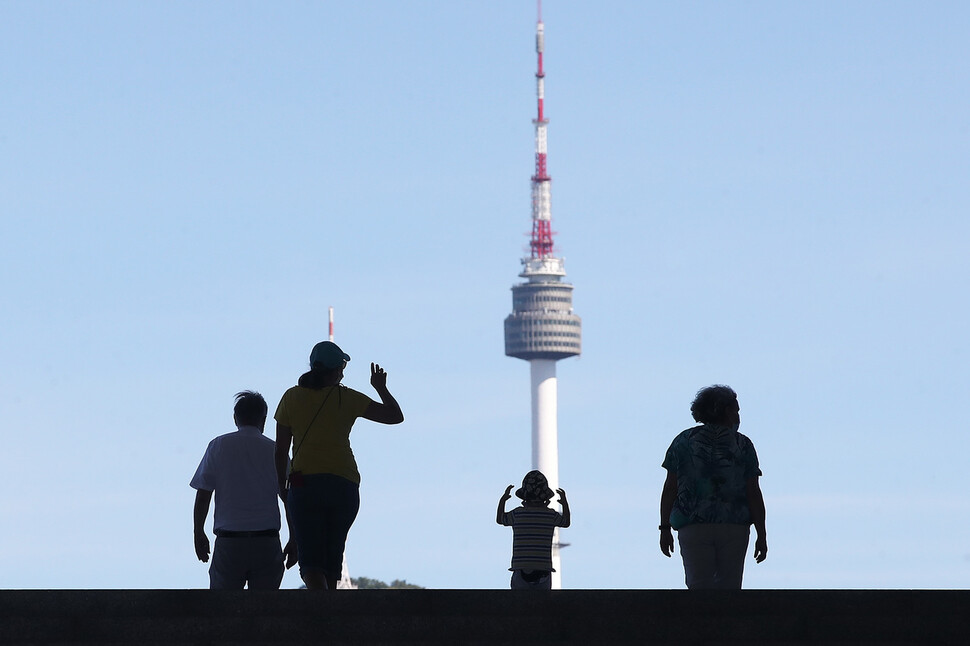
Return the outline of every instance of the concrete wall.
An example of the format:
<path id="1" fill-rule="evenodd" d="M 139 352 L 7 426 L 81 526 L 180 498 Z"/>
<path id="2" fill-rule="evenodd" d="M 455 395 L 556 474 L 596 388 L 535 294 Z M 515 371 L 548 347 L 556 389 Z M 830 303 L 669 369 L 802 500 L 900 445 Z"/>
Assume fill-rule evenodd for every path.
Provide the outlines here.
<path id="1" fill-rule="evenodd" d="M 212 592 L 200 590 L 79 590 L 75 591 L 0 591 L 0 644 L 90 644 L 99 643 L 162 644 L 470 644 L 697 644 L 722 645 L 827 644 L 970 644 L 970 591 L 748 590 L 733 592 L 691 592 L 684 590 L 569 590 L 541 593 L 492 590 L 363 590 L 316 593 L 298 590 L 271 592 Z"/>

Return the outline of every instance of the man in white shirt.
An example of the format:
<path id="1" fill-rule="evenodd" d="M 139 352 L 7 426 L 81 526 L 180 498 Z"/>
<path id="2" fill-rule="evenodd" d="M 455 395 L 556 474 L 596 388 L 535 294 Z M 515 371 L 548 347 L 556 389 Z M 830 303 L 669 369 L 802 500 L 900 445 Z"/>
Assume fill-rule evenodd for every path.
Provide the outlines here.
<path id="1" fill-rule="evenodd" d="M 296 563 L 297 555 L 295 543 L 288 542 L 285 549 L 281 549 L 279 531 L 281 526 L 274 455 L 276 443 L 263 435 L 268 405 L 258 392 L 244 391 L 235 395 L 234 420 L 238 431 L 217 437 L 210 442 L 190 485 L 196 492 L 194 511 L 194 538 L 196 554 L 203 563 L 208 562 L 210 549 L 204 527 L 213 492 L 216 496 L 213 528 L 216 538 L 209 572 L 211 589 L 243 589 L 248 582 L 249 589 L 279 589 L 284 571 L 284 553 L 287 569 Z"/>

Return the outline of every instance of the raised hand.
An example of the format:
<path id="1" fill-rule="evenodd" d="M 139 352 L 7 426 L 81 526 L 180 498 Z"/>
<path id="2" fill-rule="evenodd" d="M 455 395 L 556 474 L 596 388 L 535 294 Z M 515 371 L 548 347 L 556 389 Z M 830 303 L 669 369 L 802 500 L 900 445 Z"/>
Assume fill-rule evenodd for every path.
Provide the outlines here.
<path id="1" fill-rule="evenodd" d="M 379 391 L 386 388 L 387 373 L 377 364 L 372 362 L 371 365 L 371 374 L 370 383 L 375 389 Z"/>
<path id="2" fill-rule="evenodd" d="M 362 416 L 366 419 L 384 424 L 398 424 L 404 421 L 404 416 L 400 406 L 387 389 L 387 374 L 380 365 L 372 362 L 370 383 L 377 393 L 381 401 L 380 403 L 374 402 L 369 403 Z"/>
<path id="3" fill-rule="evenodd" d="M 562 507 L 561 516 L 562 514 L 562 527 L 569 527 L 571 522 L 571 517 L 569 505 L 564 489 L 558 487 L 556 490 L 560 497 L 558 502 Z"/>
<path id="4" fill-rule="evenodd" d="M 508 485 L 498 503 L 496 514 L 496 522 L 501 525 L 503 525 L 503 518 L 505 514 L 505 506 L 507 502 L 511 497 L 511 491 L 514 485 Z"/>
<path id="5" fill-rule="evenodd" d="M 512 498 L 511 491 L 515 485 L 508 485 L 501 499 L 503 502 L 507 501 Z"/>

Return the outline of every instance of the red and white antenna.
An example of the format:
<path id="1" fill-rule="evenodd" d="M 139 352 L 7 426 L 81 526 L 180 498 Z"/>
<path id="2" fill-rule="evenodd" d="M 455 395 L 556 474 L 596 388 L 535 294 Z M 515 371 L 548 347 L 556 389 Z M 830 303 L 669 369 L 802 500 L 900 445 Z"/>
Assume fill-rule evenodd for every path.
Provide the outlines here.
<path id="1" fill-rule="evenodd" d="M 333 308 L 331 305 L 328 309 L 329 311 L 329 332 L 328 339 L 331 343 L 334 339 L 334 315 Z"/>
<path id="2" fill-rule="evenodd" d="M 537 118 L 533 120 L 535 127 L 535 173 L 532 178 L 532 210 L 533 226 L 530 244 L 531 259 L 542 259 L 552 256 L 554 250 L 553 235 L 551 228 L 551 201 L 550 178 L 547 171 L 547 137 L 546 128 L 548 121 L 545 116 L 544 105 L 544 71 L 543 64 L 544 42 L 544 26 L 541 16 L 541 0 L 538 0 L 538 15 L 536 37 L 537 67 L 536 77 L 537 87 Z"/>

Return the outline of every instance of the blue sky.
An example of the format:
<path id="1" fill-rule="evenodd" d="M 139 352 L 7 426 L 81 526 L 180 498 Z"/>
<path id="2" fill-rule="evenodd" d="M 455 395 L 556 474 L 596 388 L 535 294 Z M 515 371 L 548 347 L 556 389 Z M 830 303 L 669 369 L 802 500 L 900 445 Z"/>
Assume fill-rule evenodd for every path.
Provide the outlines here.
<path id="1" fill-rule="evenodd" d="M 5 531 L 0 536 L 0 586 L 11 588 L 186 588 L 207 586 L 206 568 L 192 554 L 190 479 L 210 438 L 232 430 L 232 394 L 256 388 L 274 405 L 304 368 L 311 345 L 327 336 L 327 306 L 336 307 L 336 339 L 353 358 L 344 383 L 369 394 L 368 361 L 382 363 L 408 420 L 396 428 L 359 422 L 352 439 L 362 474 L 362 509 L 347 546 L 351 574 L 441 588 L 506 588 L 511 532 L 494 524 L 495 503 L 530 467 L 529 366 L 503 355 L 502 325 L 527 242 L 533 151 L 535 5 L 530 1 L 426 2 L 0 2 L 0 405 L 8 436 L 0 461 Z M 560 479 L 570 498 L 574 525 L 562 533 L 564 588 L 681 588 L 683 567 L 659 554 L 657 528 L 662 456 L 675 433 L 691 425 L 689 403 L 698 387 L 727 382 L 739 392 L 743 429 L 759 449 L 768 514 L 769 558 L 746 566 L 747 588 L 962 588 L 970 575 L 970 515 L 960 407 L 967 401 L 970 168 L 970 7 L 959 2 L 547 2 L 544 9 L 553 223 L 585 334 L 583 356 L 559 363 Z M 292 570 L 283 586 L 300 585 Z"/>

